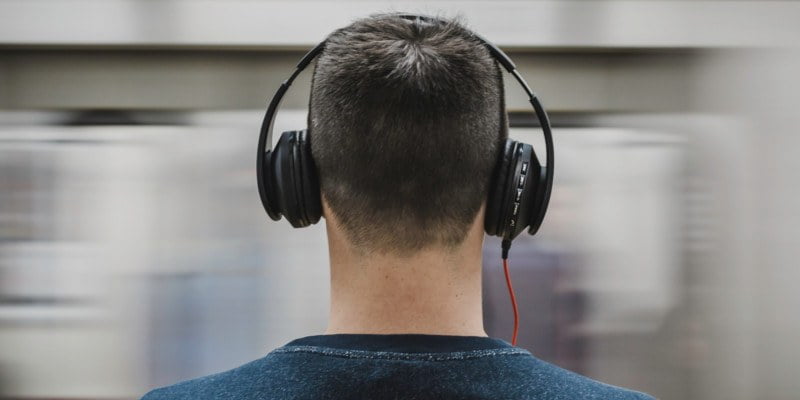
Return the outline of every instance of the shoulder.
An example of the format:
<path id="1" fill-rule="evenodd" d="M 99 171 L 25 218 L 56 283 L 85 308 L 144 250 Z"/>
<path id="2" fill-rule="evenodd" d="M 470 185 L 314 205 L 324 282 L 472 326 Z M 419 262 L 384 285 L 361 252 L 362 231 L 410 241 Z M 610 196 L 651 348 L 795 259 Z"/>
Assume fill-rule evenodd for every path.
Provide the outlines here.
<path id="1" fill-rule="evenodd" d="M 230 371 L 224 373 L 216 374 L 185 381 L 172 385 L 152 390 L 143 396 L 141 400 L 163 400 L 168 399 L 172 400 L 189 399 L 201 399 L 224 398 L 231 397 L 224 394 L 229 387 L 232 374 Z"/>
<path id="2" fill-rule="evenodd" d="M 186 381 L 153 390 L 144 395 L 141 400 L 152 400 L 211 399 L 241 399 L 243 393 L 253 394 L 254 386 L 258 387 L 270 370 L 270 362 L 271 354 L 263 358 L 251 362 L 231 370 Z M 261 386 L 261 390 L 266 389 Z"/>
<path id="3" fill-rule="evenodd" d="M 634 400 L 654 400 L 654 397 L 647 394 L 603 383 L 564 369 L 531 356 L 528 360 L 532 363 L 534 373 L 528 376 L 532 381 L 528 389 L 536 390 L 543 387 L 550 393 L 550 397 L 543 393 L 537 393 L 545 398 L 572 399 Z M 558 395 L 552 396 L 555 391 Z"/>

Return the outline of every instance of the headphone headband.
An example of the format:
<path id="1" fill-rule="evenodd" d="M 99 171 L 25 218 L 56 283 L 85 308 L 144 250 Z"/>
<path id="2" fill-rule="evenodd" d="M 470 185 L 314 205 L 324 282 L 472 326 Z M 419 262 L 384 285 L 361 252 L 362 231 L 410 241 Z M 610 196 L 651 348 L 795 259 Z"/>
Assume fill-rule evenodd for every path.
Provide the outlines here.
<path id="1" fill-rule="evenodd" d="M 542 207 L 539 208 L 539 214 L 533 219 L 534 223 L 529 228 L 529 234 L 535 234 L 542 221 L 548 205 L 553 182 L 554 162 L 554 152 L 552 135 L 549 118 L 544 108 L 533 91 L 517 70 L 515 64 L 501 49 L 474 32 L 469 32 L 482 43 L 497 62 L 505 68 L 516 80 L 526 93 L 533 108 L 544 135 L 546 151 L 546 165 L 540 169 L 545 182 Z M 298 75 L 324 50 L 327 39 L 317 45 L 305 55 L 298 63 L 295 70 L 288 79 L 282 82 L 269 104 L 261 125 L 257 151 L 257 177 L 259 193 L 263 200 L 265 194 L 263 163 L 265 153 L 272 150 L 272 136 L 275 117 L 278 108 L 285 94 Z M 444 23 L 444 21 L 430 16 L 410 14 L 397 14 L 397 17 L 412 21 L 419 20 L 434 23 Z"/>

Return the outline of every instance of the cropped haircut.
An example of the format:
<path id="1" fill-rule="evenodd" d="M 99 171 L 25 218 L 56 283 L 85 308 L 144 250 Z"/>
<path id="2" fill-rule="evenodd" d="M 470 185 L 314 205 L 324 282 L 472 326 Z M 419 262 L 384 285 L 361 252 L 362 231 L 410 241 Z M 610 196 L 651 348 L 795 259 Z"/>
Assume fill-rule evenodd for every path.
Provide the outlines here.
<path id="1" fill-rule="evenodd" d="M 441 23 L 406 19 L 389 13 L 358 20 L 332 33 L 316 63 L 312 81 L 309 120 L 312 153 L 318 169 L 322 194 L 352 245 L 361 250 L 407 255 L 432 246 L 454 247 L 460 244 L 488 196 L 487 192 L 507 129 L 502 75 L 498 65 L 481 41 L 457 21 L 445 20 Z"/>

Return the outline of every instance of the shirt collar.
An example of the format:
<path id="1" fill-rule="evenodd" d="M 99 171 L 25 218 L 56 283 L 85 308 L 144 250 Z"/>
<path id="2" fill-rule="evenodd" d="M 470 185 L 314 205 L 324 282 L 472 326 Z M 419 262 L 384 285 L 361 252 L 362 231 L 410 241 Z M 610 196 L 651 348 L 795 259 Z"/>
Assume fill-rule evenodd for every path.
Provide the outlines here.
<path id="1" fill-rule="evenodd" d="M 488 337 L 468 336 L 458 336 L 411 334 L 333 334 L 310 336 L 296 339 L 285 346 L 311 346 L 350 350 L 376 351 L 410 353 L 436 353 L 513 348 L 510 344 L 502 340 Z"/>

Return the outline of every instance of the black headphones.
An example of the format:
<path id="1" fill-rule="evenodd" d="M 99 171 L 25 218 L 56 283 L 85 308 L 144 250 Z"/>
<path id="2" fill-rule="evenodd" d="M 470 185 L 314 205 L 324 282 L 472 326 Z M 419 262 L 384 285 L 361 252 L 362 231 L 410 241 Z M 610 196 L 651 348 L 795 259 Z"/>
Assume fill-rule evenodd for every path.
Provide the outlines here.
<path id="1" fill-rule="evenodd" d="M 544 218 L 548 205 L 552 187 L 554 166 L 553 144 L 549 118 L 541 103 L 517 70 L 511 59 L 501 50 L 478 35 L 473 33 L 486 47 L 494 58 L 515 78 L 526 92 L 544 134 L 547 160 L 545 166 L 541 165 L 531 145 L 507 139 L 502 147 L 490 186 L 485 215 L 485 230 L 487 234 L 502 237 L 505 259 L 512 240 L 527 227 L 531 236 L 537 232 Z M 261 126 L 257 154 L 257 183 L 261 201 L 269 217 L 277 222 L 283 215 L 294 228 L 309 226 L 319 221 L 322 213 L 320 188 L 317 175 L 317 170 L 312 157 L 309 132 L 305 130 L 283 132 L 274 149 L 266 148 L 271 145 L 273 126 L 277 109 L 284 95 L 294 80 L 325 48 L 324 40 L 305 55 L 289 78 L 281 84 L 269 104 Z M 399 18 L 436 23 L 443 22 L 433 17 L 405 14 L 398 14 Z"/>

